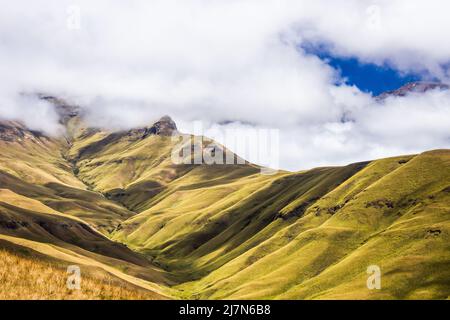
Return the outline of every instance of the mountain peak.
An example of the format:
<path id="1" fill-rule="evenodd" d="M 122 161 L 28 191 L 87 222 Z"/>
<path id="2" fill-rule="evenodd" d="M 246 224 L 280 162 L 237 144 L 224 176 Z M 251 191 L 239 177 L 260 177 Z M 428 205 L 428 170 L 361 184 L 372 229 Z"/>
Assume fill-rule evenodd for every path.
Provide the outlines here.
<path id="1" fill-rule="evenodd" d="M 170 117 L 166 115 L 161 118 L 152 125 L 148 127 L 144 127 L 131 129 L 125 132 L 129 139 L 133 140 L 142 139 L 152 135 L 167 136 L 171 136 L 172 134 L 177 132 L 177 127 L 174 121 Z"/>
<path id="2" fill-rule="evenodd" d="M 46 101 L 54 105 L 56 111 L 60 118 L 60 123 L 66 125 L 70 119 L 82 115 L 82 107 L 72 104 L 61 98 L 52 95 L 41 93 L 37 93 L 38 98 Z M 140 129 L 131 129 L 130 132 L 134 133 L 138 131 L 142 131 L 145 136 L 152 134 L 157 135 L 165 136 L 169 136 L 178 130 L 176 124 L 170 116 L 166 115 L 155 122 L 149 127 L 147 127 Z"/>
<path id="3" fill-rule="evenodd" d="M 382 100 L 392 96 L 397 97 L 403 97 L 411 93 L 424 93 L 431 90 L 438 89 L 442 90 L 446 90 L 450 89 L 450 86 L 446 84 L 438 82 L 430 82 L 419 81 L 415 82 L 410 82 L 395 90 L 387 91 L 381 94 L 376 97 L 378 100 Z"/>
<path id="4" fill-rule="evenodd" d="M 172 135 L 172 133 L 177 131 L 177 128 L 176 124 L 170 116 L 166 115 L 162 117 L 149 128 L 149 133 L 152 134 L 167 136 Z"/>

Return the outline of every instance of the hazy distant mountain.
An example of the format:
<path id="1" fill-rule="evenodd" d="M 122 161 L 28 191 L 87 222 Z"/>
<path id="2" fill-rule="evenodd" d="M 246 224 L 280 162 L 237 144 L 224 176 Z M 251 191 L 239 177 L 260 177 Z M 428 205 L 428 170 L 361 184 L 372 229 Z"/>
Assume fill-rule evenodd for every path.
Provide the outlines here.
<path id="1" fill-rule="evenodd" d="M 402 97 L 407 95 L 411 93 L 424 93 L 431 90 L 448 90 L 450 87 L 449 85 L 443 83 L 429 82 L 411 82 L 395 90 L 382 93 L 377 98 L 381 100 L 393 96 L 398 97 Z"/>

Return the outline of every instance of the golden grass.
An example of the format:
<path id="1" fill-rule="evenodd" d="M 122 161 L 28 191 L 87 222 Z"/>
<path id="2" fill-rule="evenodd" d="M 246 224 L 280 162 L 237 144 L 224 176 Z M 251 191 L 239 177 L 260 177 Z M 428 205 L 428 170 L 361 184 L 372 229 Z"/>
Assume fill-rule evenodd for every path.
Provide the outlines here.
<path id="1" fill-rule="evenodd" d="M 69 299 L 84 300 L 139 300 L 158 299 L 160 296 L 149 291 L 134 287 L 127 283 L 109 275 L 107 273 L 96 271 L 89 271 L 89 274 L 82 274 L 81 286 L 80 290 L 72 290 L 67 288 L 66 282 L 69 274 L 66 271 L 66 267 L 61 263 L 54 263 L 42 260 L 33 256 L 22 256 L 21 254 L 9 252 L 8 250 L 0 249 L 0 300 L 14 300 L 18 299 L 23 300 L 65 300 Z"/>

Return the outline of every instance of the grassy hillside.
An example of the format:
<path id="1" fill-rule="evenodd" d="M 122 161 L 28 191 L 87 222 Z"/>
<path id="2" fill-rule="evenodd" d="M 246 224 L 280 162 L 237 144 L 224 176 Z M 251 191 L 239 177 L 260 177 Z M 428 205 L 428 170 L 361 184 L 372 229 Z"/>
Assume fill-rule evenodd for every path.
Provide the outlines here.
<path id="1" fill-rule="evenodd" d="M 67 299 L 86 300 L 117 299 L 120 300 L 130 299 L 134 300 L 139 299 L 151 300 L 165 298 L 148 290 L 143 289 L 97 268 L 82 268 L 80 290 L 72 290 L 67 287 L 67 269 L 68 263 L 63 261 L 48 257 L 21 246 L 14 246 L 7 242 L 0 242 L 2 249 L 0 249 L 0 259 L 2 263 L 0 270 L 0 299 L 4 300 L 29 299 L 36 299 L 69 300 Z"/>
<path id="2" fill-rule="evenodd" d="M 89 191 L 89 187 L 76 177 L 76 168 L 66 160 L 65 155 L 69 146 L 65 139 L 56 139 L 45 136 L 39 133 L 28 130 L 21 125 L 13 122 L 0 122 L 0 188 L 6 188 L 20 195 L 38 200 L 47 206 L 61 212 L 81 218 L 103 233 L 111 232 L 119 223 L 134 214 L 119 204 L 109 201 L 101 194 Z"/>
<path id="3" fill-rule="evenodd" d="M 277 232 L 271 237 L 211 273 L 199 281 L 183 284 L 179 288 L 189 292 L 200 292 L 200 297 L 215 298 L 287 298 L 291 299 L 322 298 L 447 298 L 450 293 L 448 267 L 450 262 L 449 227 L 450 202 L 449 191 L 449 172 L 450 151 L 435 151 L 414 157 L 405 157 L 381 160 L 370 164 L 307 209 L 301 218 Z M 383 289 L 379 291 L 370 291 L 366 289 L 367 267 L 372 264 L 380 265 L 383 276 Z M 390 170 L 381 177 L 377 176 L 381 167 Z M 333 207 L 325 206 L 330 200 L 341 198 L 342 203 L 332 201 Z"/>
<path id="4" fill-rule="evenodd" d="M 221 299 L 225 298 L 248 299 L 393 299 L 446 299 L 450 294 L 450 241 L 450 150 L 437 150 L 420 154 L 363 162 L 341 167 L 323 167 L 296 173 L 280 172 L 274 175 L 261 175 L 259 167 L 251 164 L 213 165 L 172 164 L 171 153 L 178 141 L 169 136 L 177 127 L 167 118 L 145 128 L 113 132 L 85 127 L 81 118 L 72 114 L 63 120 L 68 129 L 65 139 L 50 138 L 12 122 L 2 123 L 0 134 L 0 237 L 0 247 L 5 258 L 21 265 L 36 264 L 36 268 L 54 268 L 58 279 L 57 263 L 78 263 L 128 283 L 137 295 L 107 287 L 110 295 L 93 290 L 83 293 L 82 298 L 160 297 Z M 366 286 L 368 265 L 379 265 L 382 273 L 382 290 L 368 290 Z M 17 245 L 37 253 L 31 260 L 16 254 Z M 53 297 L 44 291 L 34 294 L 23 287 L 23 297 Z M 93 272 L 92 287 L 98 286 L 105 279 Z M 68 298 L 63 291 L 58 291 L 54 298 Z M 4 276 L 0 280 L 10 284 L 15 280 Z"/>

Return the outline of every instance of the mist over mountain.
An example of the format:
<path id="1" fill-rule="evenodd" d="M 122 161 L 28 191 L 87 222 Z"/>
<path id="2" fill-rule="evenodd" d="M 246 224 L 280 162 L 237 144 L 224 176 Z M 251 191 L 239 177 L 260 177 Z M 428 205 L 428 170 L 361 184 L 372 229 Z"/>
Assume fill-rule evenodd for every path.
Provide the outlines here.
<path id="1" fill-rule="evenodd" d="M 58 136 L 64 131 L 59 120 L 58 110 L 51 106 L 51 99 L 45 99 L 46 95 L 68 105 L 75 106 L 81 110 L 86 125 L 115 131 L 147 126 L 168 113 L 176 122 L 181 132 L 192 133 L 197 130 L 196 123 L 200 123 L 200 132 L 195 133 L 206 136 L 226 145 L 224 134 L 242 134 L 249 131 L 275 129 L 280 131 L 279 147 L 280 151 L 278 168 L 294 171 L 324 165 L 340 165 L 350 162 L 424 151 L 432 149 L 449 147 L 450 107 L 450 91 L 444 83 L 416 82 L 376 97 L 366 97 L 354 100 L 352 105 L 336 103 L 336 110 L 331 113 L 321 113 L 319 118 L 295 122 L 294 117 L 286 116 L 271 123 L 259 123 L 257 113 L 252 121 L 237 120 L 231 118 L 218 122 L 193 118 L 189 113 L 170 112 L 161 108 L 154 109 L 145 102 L 135 102 L 109 103 L 102 98 L 90 103 L 82 99 L 46 94 L 22 94 L 13 99 L 5 100 L 0 108 L 1 119 L 20 120 L 33 130 L 43 131 L 53 136 Z M 271 161 L 254 157 L 253 161 L 266 166 Z M 236 136 L 227 139 L 236 141 L 240 138 Z M 232 150 L 237 151 L 234 146 L 228 145 Z"/>
<path id="2" fill-rule="evenodd" d="M 52 106 L 63 131 L 60 135 L 51 136 L 14 121 L 1 121 L 0 126 L 0 251 L 6 262 L 1 268 L 51 268 L 53 277 L 59 277 L 68 265 L 77 263 L 89 280 L 76 295 L 69 296 L 62 281 L 55 278 L 53 289 L 35 288 L 31 284 L 39 278 L 39 273 L 30 273 L 21 290 L 13 289 L 0 293 L 0 297 L 31 297 L 50 298 L 56 292 L 60 298 L 77 298 L 204 299 L 444 299 L 450 294 L 448 283 L 450 261 L 448 251 L 450 196 L 450 153 L 448 149 L 435 150 L 416 155 L 405 155 L 335 167 L 323 167 L 292 173 L 281 171 L 269 175 L 261 174 L 261 166 L 247 162 L 237 162 L 238 156 L 228 150 L 236 161 L 230 164 L 174 163 L 172 155 L 180 141 L 174 137 L 184 138 L 193 159 L 198 155 L 194 137 L 180 132 L 177 125 L 168 115 L 148 125 L 131 129 L 113 130 L 87 125 L 84 108 L 53 96 L 38 96 Z M 377 265 L 383 272 L 383 290 L 367 290 L 367 267 Z M 13 288 L 15 277 L 4 278 L 5 286 Z M 201 144 L 207 145 L 215 142 L 205 137 Z"/>
<path id="3" fill-rule="evenodd" d="M 234 1 L 175 0 L 94 1 L 44 0 L 38 1 L 1 1 L 0 20 L 0 264 L 0 299 L 98 299 L 102 300 L 197 299 L 255 300 L 352 299 L 448 300 L 450 296 L 450 46 L 450 1 L 438 0 L 244 0 Z M 242 309 L 265 305 L 237 303 Z"/>
<path id="4" fill-rule="evenodd" d="M 437 87 L 418 98 L 413 95 L 389 99 L 380 107 L 379 102 L 357 86 L 350 85 L 338 68 L 303 48 L 306 44 L 321 48 L 333 57 L 355 59 L 361 64 L 369 64 L 401 74 L 413 74 L 420 79 L 448 83 L 448 62 L 450 47 L 443 39 L 448 38 L 447 2 L 436 0 L 426 3 L 415 1 L 413 5 L 400 1 L 362 1 L 358 0 L 320 1 L 276 0 L 250 1 L 245 5 L 233 2 L 205 4 L 201 1 L 191 0 L 176 4 L 172 1 L 138 1 L 132 6 L 116 3 L 81 1 L 75 4 L 65 0 L 57 2 L 49 0 L 38 4 L 21 1 L 3 5 L 0 15 L 0 60 L 6 62 L 1 65 L 0 116 L 6 119 L 20 118 L 31 128 L 57 134 L 60 128 L 47 103 L 36 101 L 33 107 L 17 94 L 23 92 L 42 92 L 51 94 L 87 109 L 86 119 L 92 125 L 122 130 L 145 126 L 167 114 L 173 118 L 183 132 L 191 132 L 194 120 L 202 121 L 207 136 L 231 126 L 245 129 L 248 122 L 259 128 L 280 129 L 280 149 L 285 150 L 280 161 L 280 169 L 298 170 L 321 165 L 337 165 L 369 159 L 448 147 L 449 107 L 450 95 Z M 224 126 L 229 120 L 235 123 Z"/>

